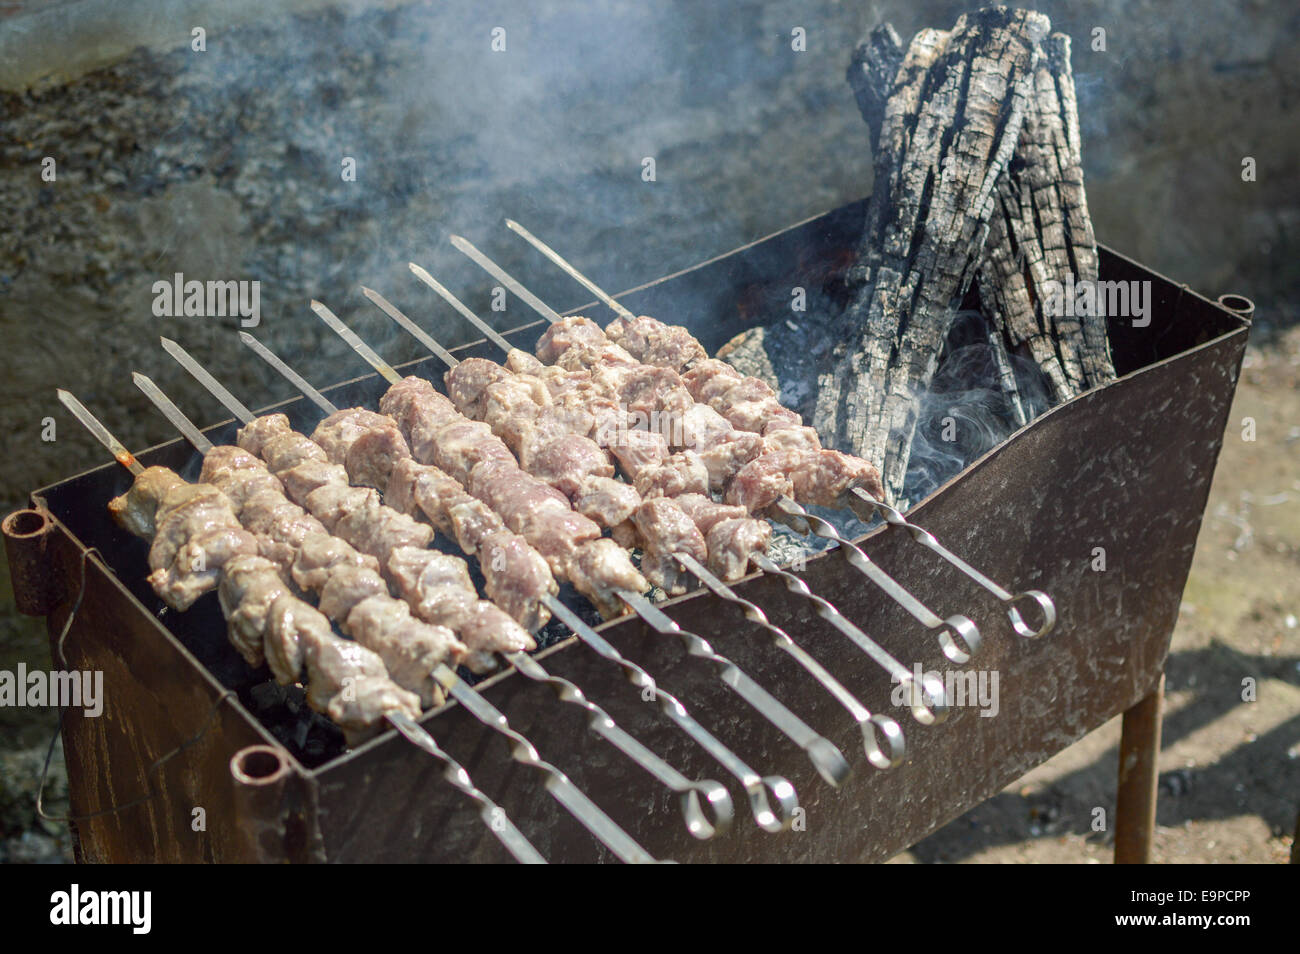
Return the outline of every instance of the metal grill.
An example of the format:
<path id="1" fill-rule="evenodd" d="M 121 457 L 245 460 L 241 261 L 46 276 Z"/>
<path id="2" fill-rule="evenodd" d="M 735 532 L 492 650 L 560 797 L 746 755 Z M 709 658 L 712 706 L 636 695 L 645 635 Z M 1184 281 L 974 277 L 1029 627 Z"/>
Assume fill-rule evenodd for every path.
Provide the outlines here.
<path id="1" fill-rule="evenodd" d="M 909 758 L 886 773 L 868 767 L 857 730 L 837 699 L 768 640 L 742 606 L 703 588 L 657 607 L 681 628 L 700 634 L 850 759 L 855 772 L 835 789 L 777 726 L 760 718 L 681 645 L 633 614 L 600 627 L 600 636 L 688 704 L 692 714 L 761 774 L 788 778 L 800 795 L 793 831 L 764 832 L 741 811 L 732 830 L 706 842 L 690 837 L 671 792 L 587 729 L 582 710 L 557 704 L 549 687 L 508 670 L 475 688 L 654 857 L 690 861 L 883 859 L 908 846 L 1148 694 L 1159 680 L 1244 348 L 1246 320 L 1104 249 L 1102 278 L 1153 281 L 1154 314 L 1143 330 L 1112 321 L 1111 344 L 1121 380 L 1044 414 L 907 514 L 993 580 L 1052 593 L 1061 622 L 1049 639 L 1023 640 L 1014 633 L 1002 600 L 896 526 L 882 525 L 855 542 L 879 569 L 905 584 L 921 604 L 977 621 L 984 639 L 971 667 L 998 673 L 1000 710 L 992 719 L 960 706 L 940 725 L 905 724 Z M 509 857 L 468 800 L 441 779 L 442 766 L 391 732 L 346 753 L 324 726 L 291 717 L 297 700 L 252 674 L 229 647 L 214 599 L 184 614 L 164 612 L 142 578 L 146 545 L 113 525 L 103 505 L 131 479 L 110 464 L 33 494 L 52 528 L 5 527 L 21 608 L 48 615 L 56 636 L 75 607 L 75 620 L 55 654 L 73 668 L 102 669 L 113 718 L 94 720 L 69 712 L 63 727 L 74 814 L 86 815 L 154 793 L 136 806 L 78 824 L 79 855 L 86 860 L 503 860 Z M 824 280 L 832 262 L 845 262 L 864 208 L 857 203 L 619 297 L 631 310 L 687 324 L 712 354 L 778 289 Z M 541 790 L 544 780 L 509 758 L 503 739 L 453 703 L 426 716 L 424 725 L 551 862 L 613 857 Z M 874 713 L 902 714 L 893 684 L 787 578 L 759 573 L 732 586 L 735 596 L 758 607 Z M 536 655 L 548 671 L 579 686 L 626 730 L 690 779 L 719 778 L 718 764 L 599 656 L 566 639 Z M 959 671 L 912 612 L 869 586 L 839 548 L 810 557 L 800 579 L 897 659 L 938 675 Z M 372 375 L 322 390 L 335 405 L 375 406 L 386 382 Z M 196 455 L 178 440 L 137 456 L 196 475 Z M 307 400 L 282 405 L 296 427 L 310 429 L 319 415 Z M 503 334 L 526 351 L 544 328 L 541 321 Z M 444 367 L 433 357 L 398 369 L 437 380 Z M 454 351 L 454 357 L 500 357 L 486 340 Z M 194 736 L 197 740 L 150 775 L 143 768 Z M 204 432 L 215 443 L 233 442 L 232 423 Z M 190 830 L 191 810 L 207 810 L 207 832 Z M 1089 568 L 1096 545 L 1109 554 L 1105 573 Z M 745 792 L 724 776 L 739 806 Z"/>

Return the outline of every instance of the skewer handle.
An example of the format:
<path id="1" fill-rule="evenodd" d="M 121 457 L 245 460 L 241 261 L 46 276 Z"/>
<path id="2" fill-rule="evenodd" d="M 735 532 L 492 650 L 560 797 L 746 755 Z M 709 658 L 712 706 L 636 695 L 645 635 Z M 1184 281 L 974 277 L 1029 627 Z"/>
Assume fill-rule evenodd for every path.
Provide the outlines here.
<path id="1" fill-rule="evenodd" d="M 546 860 L 528 841 L 499 806 L 473 784 L 467 771 L 437 744 L 436 740 L 421 726 L 403 713 L 392 712 L 386 715 L 392 726 L 410 742 L 444 763 L 443 777 L 449 784 L 479 804 L 479 815 L 492 832 L 519 862 L 529 864 L 547 864 Z"/>
<path id="2" fill-rule="evenodd" d="M 737 778 L 745 789 L 752 813 L 758 826 L 768 832 L 780 832 L 790 828 L 799 805 L 794 787 L 788 780 L 780 776 L 760 776 L 727 747 L 690 716 L 685 706 L 673 696 L 660 688 L 646 670 L 629 660 L 557 598 L 548 595 L 544 600 L 555 616 L 567 625 L 577 637 L 604 658 L 619 666 L 633 685 L 652 694 L 663 712 L 727 770 Z M 775 801 L 778 811 L 773 811 L 769 794 Z"/>
<path id="3" fill-rule="evenodd" d="M 938 616 L 871 560 L 866 553 L 846 538 L 830 523 L 808 512 L 803 506 L 788 498 L 781 498 L 774 506 L 774 514 L 796 530 L 809 529 L 814 535 L 837 542 L 850 565 L 863 574 L 922 625 L 930 629 L 940 629 L 938 637 L 943 654 L 956 664 L 969 662 L 981 643 L 978 627 L 968 617 L 959 614 L 943 619 Z M 956 640 L 946 627 L 950 627 L 960 637 L 961 643 Z"/>
<path id="4" fill-rule="evenodd" d="M 874 509 L 889 525 L 903 529 L 917 542 L 934 552 L 969 578 L 1004 603 L 1010 604 L 1007 611 L 1014 630 L 1023 638 L 1039 638 L 1051 632 L 1056 624 L 1057 616 L 1054 602 L 1048 594 L 1036 589 L 1024 591 L 1014 595 L 971 566 L 939 542 L 932 533 L 908 521 L 899 510 L 874 498 L 859 488 L 855 488 L 849 501 L 850 506 L 861 519 L 869 519 Z M 1043 621 L 1037 628 L 1029 626 L 1017 605 L 1027 600 L 1035 603 Z"/>
<path id="5" fill-rule="evenodd" d="M 683 629 L 676 622 L 639 594 L 621 590 L 619 596 L 652 627 L 661 633 L 678 637 L 691 655 L 714 663 L 721 680 L 801 748 L 827 783 L 836 788 L 852 773 L 843 755 L 833 743 L 818 734 L 765 689 L 755 682 L 729 659 L 714 652 L 709 643 L 697 634 Z"/>
<path id="6" fill-rule="evenodd" d="M 506 717 L 480 694 L 467 685 L 449 668 L 442 664 L 434 674 L 435 679 L 477 720 L 505 737 L 510 744 L 511 757 L 521 764 L 541 771 L 545 776 L 544 784 L 548 792 L 596 838 L 626 863 L 652 863 L 657 861 L 571 782 L 561 770 L 542 758 L 532 743 L 510 726 Z"/>
<path id="7" fill-rule="evenodd" d="M 505 656 L 522 675 L 534 681 L 550 685 L 562 702 L 579 706 L 589 713 L 589 727 L 642 767 L 667 787 L 681 796 L 681 806 L 688 830 L 696 839 L 705 840 L 729 829 L 734 818 L 734 810 L 731 798 L 725 787 L 713 780 L 691 781 L 616 724 L 606 711 L 588 699 L 576 684 L 548 672 L 530 656 L 520 651 Z"/>
<path id="8" fill-rule="evenodd" d="M 910 709 L 917 722 L 926 725 L 942 723 L 950 713 L 942 683 L 934 679 L 926 680 L 923 687 L 917 686 L 914 675 L 904 667 L 857 626 L 847 619 L 833 604 L 811 591 L 802 578 L 782 568 L 762 554 L 750 557 L 764 571 L 780 577 L 790 592 L 805 597 L 814 603 L 816 613 L 846 636 L 901 684 L 909 687 L 908 696 Z"/>
<path id="9" fill-rule="evenodd" d="M 862 734 L 864 751 L 869 762 L 878 769 L 889 769 L 901 763 L 905 757 L 905 744 L 903 734 L 896 721 L 886 716 L 872 713 L 838 680 L 819 662 L 793 640 L 786 631 L 771 622 L 761 607 L 741 596 L 692 557 L 684 553 L 675 555 L 676 559 L 718 596 L 740 607 L 746 618 L 768 630 L 772 635 L 774 644 L 789 654 L 810 674 L 850 713 Z M 878 731 L 891 751 L 886 755 L 877 736 Z"/>

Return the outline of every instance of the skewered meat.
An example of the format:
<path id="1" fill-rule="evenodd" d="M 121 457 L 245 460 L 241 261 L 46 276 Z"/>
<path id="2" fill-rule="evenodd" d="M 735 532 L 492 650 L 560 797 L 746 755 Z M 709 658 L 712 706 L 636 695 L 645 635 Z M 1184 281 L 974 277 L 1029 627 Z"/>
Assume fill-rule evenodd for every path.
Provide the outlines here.
<path id="1" fill-rule="evenodd" d="M 851 456 L 834 450 L 824 449 L 816 451 L 799 451 L 800 459 L 791 472 L 795 499 L 810 504 L 831 507 L 851 488 L 860 487 L 877 499 L 881 499 L 884 491 L 879 470 L 864 459 Z"/>
<path id="2" fill-rule="evenodd" d="M 611 434 L 601 443 L 609 448 L 624 472 L 632 479 L 662 463 L 670 455 L 666 439 L 661 433 L 634 429 Z"/>
<path id="3" fill-rule="evenodd" d="M 607 618 L 623 613 L 623 604 L 616 594 L 619 589 L 641 594 L 650 587 L 643 575 L 632 565 L 625 550 L 611 539 L 601 538 L 585 543 L 577 548 L 569 565 L 569 578 L 576 588 L 590 599 L 601 614 Z"/>
<path id="4" fill-rule="evenodd" d="M 276 562 L 287 574 L 303 541 L 309 534 L 325 533 L 325 527 L 314 517 L 285 497 L 282 491 L 266 489 L 248 499 L 238 514 L 245 529 L 258 536 L 261 553 Z"/>
<path id="5" fill-rule="evenodd" d="M 727 484 L 741 468 L 765 452 L 765 441 L 760 435 L 729 429 L 721 439 L 697 451 L 708 475 L 709 489 L 715 492 L 723 492 Z"/>
<path id="6" fill-rule="evenodd" d="M 322 448 L 330 462 L 345 465 L 348 450 L 356 439 L 369 430 L 392 426 L 392 422 L 384 415 L 363 408 L 356 407 L 335 411 L 318 424 L 310 439 Z"/>
<path id="7" fill-rule="evenodd" d="M 685 553 L 703 562 L 709 558 L 705 540 L 693 521 L 672 501 L 662 498 L 653 498 L 645 501 L 637 511 L 634 520 L 644 540 L 648 541 L 641 560 L 642 571 L 649 581 L 671 595 L 679 595 L 686 592 L 687 576 L 674 559 L 674 554 Z"/>
<path id="8" fill-rule="evenodd" d="M 364 507 L 373 508 L 379 506 L 380 498 L 378 492 L 372 489 L 351 487 L 346 481 L 326 484 L 309 494 L 305 502 L 306 507 L 332 534 L 345 515 Z"/>
<path id="9" fill-rule="evenodd" d="M 257 457 L 262 458 L 264 445 L 273 438 L 292 431 L 287 415 L 278 413 L 257 417 L 237 431 L 236 442 L 238 446 Z"/>
<path id="10" fill-rule="evenodd" d="M 123 494 L 111 500 L 109 504 L 110 513 L 117 522 L 130 532 L 147 540 L 152 539 L 156 531 L 155 513 L 169 491 L 185 485 L 185 481 L 169 468 L 154 466 L 146 469 L 135 478 L 130 488 Z"/>
<path id="11" fill-rule="evenodd" d="M 385 562 L 390 551 L 397 546 L 413 546 L 426 547 L 432 542 L 434 531 L 432 527 L 382 505 L 377 496 L 366 497 L 356 508 L 348 510 L 335 525 L 334 532 L 361 551 L 378 557 L 381 564 Z"/>
<path id="12" fill-rule="evenodd" d="M 332 572 L 319 592 L 318 608 L 329 618 L 344 621 L 355 606 L 371 596 L 388 594 L 388 588 L 380 573 L 368 567 L 341 565 Z"/>
<path id="13" fill-rule="evenodd" d="M 319 460 L 307 460 L 287 470 L 276 472 L 284 487 L 286 495 L 292 500 L 310 509 L 306 502 L 312 492 L 328 485 L 348 484 L 346 469 L 341 465 Z"/>
<path id="14" fill-rule="evenodd" d="M 559 357 L 573 345 L 583 343 L 599 346 L 605 343 L 607 339 L 605 332 L 595 322 L 580 316 L 564 317 L 550 325 L 542 335 L 535 349 L 536 356 L 546 365 L 556 364 Z"/>
<path id="15" fill-rule="evenodd" d="M 748 511 L 743 507 L 718 503 L 703 494 L 685 494 L 675 498 L 675 502 L 691 519 L 700 531 L 707 536 L 712 527 L 723 520 L 742 519 L 748 516 Z"/>
<path id="16" fill-rule="evenodd" d="M 387 498 L 390 505 L 406 513 L 422 513 L 442 532 L 456 541 L 467 554 L 478 557 L 489 595 L 511 618 L 530 631 L 540 628 L 549 618 L 549 613 L 541 603 L 542 597 L 559 589 L 543 557 L 522 538 L 508 530 L 498 515 L 437 467 L 406 459 L 394 466 Z"/>
<path id="17" fill-rule="evenodd" d="M 692 451 L 681 451 L 666 458 L 659 464 L 642 470 L 635 478 L 635 487 L 643 498 L 672 497 L 687 493 L 708 493 L 710 481 L 709 472 L 700 455 Z"/>
<path id="18" fill-rule="evenodd" d="M 528 633 L 500 608 L 487 601 L 478 600 L 464 560 L 444 554 L 413 548 L 399 548 L 390 556 L 388 564 L 392 577 L 403 597 L 423 619 L 439 623 L 456 631 L 469 651 L 462 661 L 474 672 L 489 671 L 495 664 L 492 654 L 526 651 L 536 648 L 536 644 Z"/>
<path id="19" fill-rule="evenodd" d="M 632 486 L 609 477 L 594 476 L 585 480 L 574 500 L 574 508 L 603 527 L 614 528 L 628 521 L 642 501 L 641 495 Z"/>
<path id="20" fill-rule="evenodd" d="M 156 531 L 151 544 L 149 558 L 150 573 L 147 579 L 158 595 L 174 609 L 185 611 L 200 596 L 216 587 L 225 562 L 241 554 L 256 554 L 258 547 L 256 538 L 241 528 L 228 498 L 213 486 L 202 484 L 172 486 L 155 512 Z"/>
<path id="21" fill-rule="evenodd" d="M 228 632 L 231 643 L 250 666 L 259 667 L 266 659 L 262 635 L 267 631 L 267 613 L 277 598 L 289 591 L 275 563 L 256 555 L 241 555 L 230 560 L 226 565 L 218 587 L 219 602 L 228 624 Z M 300 668 L 281 655 L 272 664 L 272 671 L 282 683 L 293 682 Z M 287 672 L 288 678 L 280 677 Z"/>
<path id="22" fill-rule="evenodd" d="M 615 471 L 599 446 L 585 436 L 565 435 L 549 441 L 525 456 L 529 473 L 550 485 L 572 500 L 578 496 L 589 479 L 593 477 L 611 478 Z"/>
<path id="23" fill-rule="evenodd" d="M 377 558 L 368 554 L 362 554 L 344 540 L 326 532 L 308 534 L 304 537 L 296 554 L 291 570 L 292 579 L 297 586 L 306 591 L 316 591 L 323 587 L 336 567 L 347 565 L 367 568 L 379 573 L 379 563 Z"/>
<path id="24" fill-rule="evenodd" d="M 543 558 L 553 576 L 574 579 L 575 563 L 584 546 L 600 538 L 600 526 L 574 509 L 565 495 L 520 468 L 506 445 L 482 422 L 470 421 L 458 412 L 454 417 L 429 397 L 426 388 L 408 379 L 392 386 L 380 405 L 409 430 L 408 438 L 416 462 L 436 465 L 463 486 L 486 510 L 460 499 L 444 508 L 466 550 L 482 550 L 485 533 L 490 529 L 489 510 Z M 623 549 L 615 544 L 613 554 L 603 548 L 583 557 L 589 574 L 580 578 L 604 612 L 617 613 L 622 605 L 608 596 L 609 589 L 590 574 L 605 573 L 629 585 L 644 581 Z M 452 369 L 459 373 L 448 381 L 449 391 L 462 406 L 475 407 L 488 387 L 509 377 L 510 372 L 489 362 L 465 362 Z M 616 497 L 603 485 L 589 483 L 578 488 L 596 512 L 619 516 L 611 509 L 623 496 Z M 539 606 L 542 592 L 524 591 L 528 606 Z M 492 554 L 478 553 L 487 576 Z"/>
<path id="25" fill-rule="evenodd" d="M 682 372 L 708 357 L 704 348 L 683 327 L 666 325 L 648 316 L 642 316 L 631 319 L 619 317 L 605 329 L 609 338 L 623 347 L 641 361 Z"/>
<path id="26" fill-rule="evenodd" d="M 459 412 L 467 417 L 478 420 L 481 412 L 481 403 L 489 386 L 509 379 L 511 374 L 498 365 L 485 359 L 469 358 L 449 370 L 444 377 L 448 397 Z"/>
<path id="27" fill-rule="evenodd" d="M 724 520 L 714 525 L 707 535 L 708 566 L 715 574 L 728 581 L 740 579 L 748 568 L 751 554 L 765 552 L 771 537 L 772 529 L 768 521 L 745 517 Z"/>
<path id="28" fill-rule="evenodd" d="M 212 533 L 252 539 L 250 534 L 235 530 L 234 510 L 227 498 L 223 515 L 220 492 L 210 486 L 189 484 L 166 468 L 149 468 L 136 477 L 131 490 L 109 504 L 116 519 L 151 540 L 151 553 L 172 552 L 167 583 L 185 585 L 185 560 L 192 554 L 203 558 L 190 563 L 191 575 L 202 577 L 204 587 L 211 578 L 212 569 L 192 570 L 198 562 L 217 568 L 219 600 L 234 648 L 253 666 L 266 659 L 279 681 L 294 682 L 305 665 L 309 682 L 308 702 L 340 724 L 351 743 L 371 730 L 389 713 L 401 712 L 414 719 L 420 713 L 418 698 L 391 682 L 379 657 L 354 643 L 335 637 L 324 615 L 292 595 L 273 563 L 248 551 L 247 546 L 224 556 L 212 547 Z M 166 529 L 165 543 L 155 548 L 155 529 Z M 224 460 L 238 459 L 228 451 Z M 194 531 L 182 542 L 185 530 Z"/>
<path id="29" fill-rule="evenodd" d="M 278 644 L 297 645 L 307 676 L 309 706 L 326 714 L 347 732 L 354 733 L 372 729 L 390 712 L 400 712 L 413 719 L 421 712 L 418 696 L 397 686 L 389 676 L 382 660 L 377 654 L 354 642 L 337 638 L 331 631 L 328 619 L 316 609 L 289 594 L 283 594 L 273 603 L 269 611 L 270 631 Z"/>
<path id="30" fill-rule="evenodd" d="M 411 616 L 408 604 L 385 593 L 361 600 L 351 609 L 346 618 L 345 630 L 359 643 L 379 655 L 391 679 L 399 685 L 418 693 L 422 705 L 429 706 L 442 699 L 441 687 L 432 674 L 439 666 L 451 661 L 453 665 L 465 655 L 467 649 L 447 627 L 425 623 Z"/>
<path id="31" fill-rule="evenodd" d="M 386 426 L 370 428 L 356 438 L 347 449 L 345 457 L 345 468 L 353 485 L 376 487 L 382 492 L 386 491 L 391 471 L 396 462 L 411 455 L 407 443 L 395 424 L 390 419 Z"/>
<path id="32" fill-rule="evenodd" d="M 528 632 L 539 630 L 550 619 L 550 612 L 541 604 L 544 595 L 554 595 L 558 590 L 558 585 L 543 555 L 520 536 L 503 527 L 481 538 L 476 552 L 485 578 L 485 588 L 496 605 Z M 466 503 L 480 503 L 470 498 Z"/>
<path id="33" fill-rule="evenodd" d="M 740 505 L 751 513 L 761 512 L 777 501 L 780 497 L 790 495 L 794 488 L 793 481 L 787 472 L 798 452 L 786 451 L 765 454 L 745 464 L 733 478 L 728 487 L 724 498 L 727 503 Z"/>

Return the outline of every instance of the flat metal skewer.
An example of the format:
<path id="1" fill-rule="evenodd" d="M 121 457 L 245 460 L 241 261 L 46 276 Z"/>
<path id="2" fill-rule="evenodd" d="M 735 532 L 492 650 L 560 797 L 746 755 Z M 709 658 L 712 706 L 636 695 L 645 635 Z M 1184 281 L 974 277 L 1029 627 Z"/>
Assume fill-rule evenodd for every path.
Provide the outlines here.
<path id="1" fill-rule="evenodd" d="M 713 780 L 691 781 L 616 724 L 609 714 L 587 698 L 580 688 L 570 681 L 552 675 L 524 652 L 503 654 L 526 678 L 549 685 L 563 703 L 577 705 L 586 711 L 589 727 L 681 797 L 682 809 L 689 833 L 703 841 L 730 828 L 734 815 L 732 800 L 725 787 Z M 175 342 L 168 352 L 222 403 L 228 398 L 234 406 L 226 405 L 245 425 L 254 420 L 252 412 L 234 398 L 202 365 Z M 476 703 L 481 696 L 443 665 L 434 674 L 435 679 L 478 718 L 486 711 Z M 172 422 L 179 426 L 181 422 L 197 434 L 197 429 L 155 385 L 155 393 L 145 392 Z M 339 409 L 317 392 L 329 414 Z M 499 726 L 494 715 L 487 724 L 493 729 Z M 264 348 L 257 353 L 275 356 Z M 211 445 L 199 434 L 209 450 Z M 507 734 L 514 744 L 514 735 Z"/>
<path id="2" fill-rule="evenodd" d="M 563 271 L 594 294 L 603 303 L 621 317 L 632 320 L 636 317 L 634 313 L 617 301 L 546 244 L 517 222 L 507 217 L 505 224 L 540 251 Z"/>
<path id="3" fill-rule="evenodd" d="M 439 746 L 430 733 L 404 713 L 390 712 L 384 716 L 393 727 L 411 742 L 444 764 L 443 777 L 452 786 L 477 804 L 480 818 L 516 860 L 522 863 L 545 864 L 546 860 L 532 845 L 497 804 L 474 785 L 467 770 Z M 116 459 L 137 476 L 143 471 L 143 467 L 89 410 L 67 391 L 60 389 L 56 392 L 60 400 L 104 445 Z M 189 426 L 181 432 L 187 437 L 196 436 L 201 440 L 194 446 L 204 454 L 213 447 L 151 380 L 142 375 L 133 375 L 137 383 L 152 400 L 156 394 L 167 406 L 167 417 L 172 420 L 172 411 Z"/>
<path id="4" fill-rule="evenodd" d="M 785 630 L 771 622 L 761 607 L 741 596 L 689 554 L 681 553 L 673 556 L 718 596 L 740 607 L 747 618 L 770 632 L 775 645 L 791 656 L 825 688 L 850 714 L 862 734 L 864 752 L 871 765 L 882 770 L 894 767 L 904 760 L 906 752 L 903 734 L 897 722 L 888 716 L 872 713 L 819 662 L 793 640 Z M 887 756 L 882 748 L 877 734 L 882 735 L 890 751 Z"/>
<path id="5" fill-rule="evenodd" d="M 958 614 L 945 621 L 932 612 L 896 581 L 868 559 L 859 549 L 857 557 L 850 557 L 850 565 L 863 574 L 927 628 L 941 630 L 938 637 L 943 654 L 955 663 L 962 664 L 970 660 L 979 643 L 979 628 L 966 616 Z M 508 287 L 551 322 L 558 320 L 558 314 L 542 303 L 543 310 L 538 308 L 539 299 L 480 252 L 461 239 L 457 247 L 504 284 L 509 279 Z M 847 542 L 830 524 L 808 515 L 804 508 L 789 497 L 782 496 L 776 505 L 786 523 L 793 514 L 808 518 L 803 525 L 815 535 L 832 540 L 844 546 Z M 515 230 L 571 275 L 578 274 L 576 269 L 533 235 L 520 227 Z M 951 626 L 961 640 L 960 644 L 944 626 Z M 594 283 L 582 276 L 585 287 L 594 287 Z"/>
<path id="6" fill-rule="evenodd" d="M 618 590 L 619 598 L 659 632 L 679 638 L 693 656 L 712 662 L 717 669 L 720 680 L 735 692 L 793 741 L 803 749 L 822 777 L 837 788 L 852 771 L 839 749 L 817 733 L 782 703 L 756 683 L 729 659 L 716 653 L 702 637 L 683 629 L 637 594 Z M 399 380 L 395 371 L 367 348 L 368 353 L 357 351 L 374 369 L 393 383 Z M 342 322 L 322 305 L 317 313 L 332 329 Z"/>

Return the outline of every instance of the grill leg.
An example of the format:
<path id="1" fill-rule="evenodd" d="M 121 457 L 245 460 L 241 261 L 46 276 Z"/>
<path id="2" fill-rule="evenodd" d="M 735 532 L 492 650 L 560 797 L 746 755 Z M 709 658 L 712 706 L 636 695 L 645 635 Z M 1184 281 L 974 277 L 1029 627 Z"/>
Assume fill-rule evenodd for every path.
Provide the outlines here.
<path id="1" fill-rule="evenodd" d="M 1164 685 L 1163 673 L 1155 689 L 1123 714 L 1122 732 L 1120 744 L 1114 858 L 1116 864 L 1149 864 L 1155 823 Z"/>

